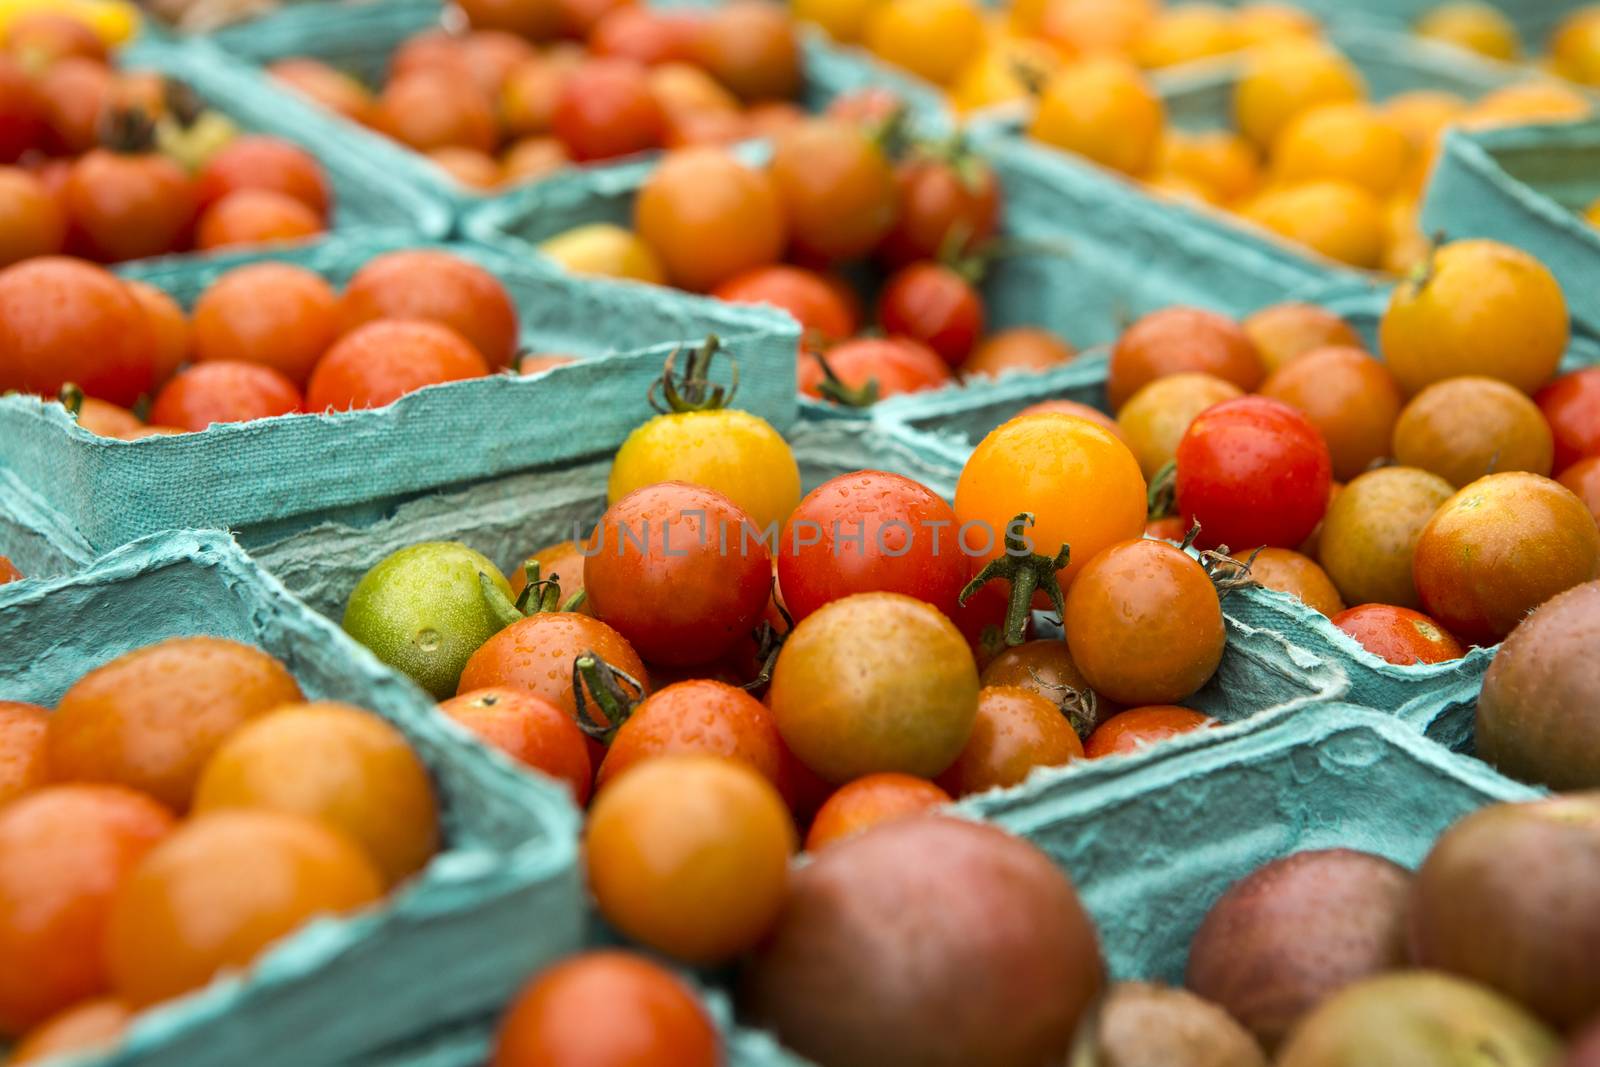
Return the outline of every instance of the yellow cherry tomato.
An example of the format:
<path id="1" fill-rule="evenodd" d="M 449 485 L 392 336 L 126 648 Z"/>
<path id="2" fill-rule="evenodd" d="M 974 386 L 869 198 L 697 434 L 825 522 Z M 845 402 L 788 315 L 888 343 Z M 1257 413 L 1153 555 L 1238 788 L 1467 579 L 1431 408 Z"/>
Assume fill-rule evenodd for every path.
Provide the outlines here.
<path id="1" fill-rule="evenodd" d="M 665 273 L 656 255 L 644 241 L 627 229 L 613 224 L 597 223 L 577 227 L 547 240 L 539 246 L 539 251 L 572 273 L 627 279 L 656 284 L 665 284 Z"/>
<path id="2" fill-rule="evenodd" d="M 877 55 L 939 85 L 950 85 L 976 57 L 984 46 L 985 30 L 983 16 L 973 0 L 887 0 L 868 17 L 865 29 L 865 44 Z"/>
<path id="3" fill-rule="evenodd" d="M 1084 156 L 1104 166 L 1135 176 L 1146 173 L 1155 159 L 1166 121 L 1163 103 L 1140 71 L 1127 61 L 1104 56 L 1071 64 L 1049 81 L 1038 103 L 1028 131 L 1034 139 Z"/>

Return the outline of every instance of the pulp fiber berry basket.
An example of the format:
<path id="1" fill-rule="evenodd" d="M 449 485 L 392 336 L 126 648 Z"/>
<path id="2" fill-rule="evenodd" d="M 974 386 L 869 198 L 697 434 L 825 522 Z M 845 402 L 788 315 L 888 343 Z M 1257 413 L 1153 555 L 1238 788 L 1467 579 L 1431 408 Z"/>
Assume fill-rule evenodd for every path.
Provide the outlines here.
<path id="1" fill-rule="evenodd" d="M 981 796 L 961 803 L 957 809 L 1029 838 L 1071 875 L 1100 930 L 1103 950 L 1114 978 L 1181 982 L 1190 941 L 1204 914 L 1227 886 L 1269 861 L 1303 850 L 1343 847 L 1375 853 L 1414 869 L 1441 832 L 1459 817 L 1490 803 L 1534 799 L 1541 791 L 1507 780 L 1475 760 L 1458 757 L 1390 718 L 1350 705 L 1323 702 L 1225 729 L 1193 732 L 1131 757 L 1092 761 L 1041 779 L 1029 789 Z"/>
<path id="2" fill-rule="evenodd" d="M 1410 30 L 1422 16 L 1439 6 L 1438 0 L 1296 0 L 1298 5 L 1335 24 L 1346 22 L 1378 26 L 1393 31 Z M 1590 0 L 1493 0 L 1492 6 L 1508 17 L 1516 28 L 1526 51 L 1535 54 L 1543 50 L 1549 36 L 1566 16 L 1592 5 Z"/>
<path id="3" fill-rule="evenodd" d="M 437 714 L 426 694 L 388 669 L 254 566 L 224 534 L 176 531 L 130 544 L 71 577 L 23 581 L 0 588 L 0 641 L 8 651 L 0 666 L 0 696 L 52 706 L 82 674 L 126 652 L 180 635 L 212 635 L 258 646 L 287 665 L 309 698 L 342 701 L 376 712 L 402 730 L 429 769 L 440 797 L 444 847 L 422 872 L 381 903 L 348 918 L 319 920 L 276 945 L 249 967 L 187 997 L 141 1014 L 119 1049 L 81 1062 L 99 1067 L 232 1067 L 242 1063 L 304 1067 L 356 1062 L 391 1045 L 496 1009 L 531 971 L 579 946 L 584 935 L 584 899 L 577 864 L 578 814 L 562 786 L 514 767 Z"/>
<path id="4" fill-rule="evenodd" d="M 1002 188 L 1001 235 L 1016 245 L 1016 254 L 1001 255 L 987 273 L 982 288 L 990 330 L 1027 325 L 1048 328 L 1081 349 L 1109 342 L 1141 314 L 1174 304 L 1191 304 L 1239 315 L 1302 288 L 1328 283 L 1335 275 L 1287 248 L 1271 242 L 1240 243 L 1236 229 L 1215 218 L 1148 197 L 1114 175 L 1015 139 L 984 137 L 975 147 L 995 170 Z M 467 235 L 479 241 L 533 252 L 537 243 L 579 225 L 596 222 L 630 223 L 635 195 L 650 173 L 650 163 L 607 172 L 561 176 L 506 196 L 469 214 L 464 224 Z M 802 407 L 810 417 L 866 418 L 868 413 L 807 400 Z M 1060 372 L 1070 378 L 1086 372 L 1074 363 Z M 947 389 L 977 392 L 985 385 Z"/>
<path id="5" fill-rule="evenodd" d="M 428 387 L 383 408 L 323 414 L 296 414 L 129 442 L 98 437 L 80 429 L 60 405 L 22 396 L 0 397 L 0 476 L 7 491 L 0 501 L 6 527 L 28 526 L 77 562 L 146 534 L 179 528 L 230 528 L 246 537 L 275 536 L 330 521 L 367 525 L 417 495 L 612 452 L 650 412 L 645 396 L 670 352 L 716 334 L 741 367 L 738 405 L 785 429 L 795 418 L 794 363 L 799 326 L 773 309 L 736 306 L 653 287 L 567 276 L 517 257 L 471 245 L 428 245 L 402 233 L 366 233 L 276 251 L 175 258 L 130 266 L 122 273 L 156 284 L 188 306 L 222 272 L 245 263 L 274 260 L 299 264 L 340 285 L 374 256 L 404 248 L 439 247 L 484 266 L 506 285 L 520 314 L 524 343 L 538 350 L 567 351 L 581 359 L 533 377 L 509 373 Z"/>
<path id="6" fill-rule="evenodd" d="M 290 57 L 316 58 L 357 77 L 369 85 L 380 85 L 392 53 L 407 37 L 446 24 L 465 25 L 464 19 L 439 0 L 384 0 L 366 3 L 293 5 L 272 16 L 219 31 L 198 45 L 216 47 L 235 57 L 263 67 Z M 810 111 L 822 111 L 836 96 L 873 86 L 894 89 L 924 121 L 942 125 L 949 123 L 941 95 L 920 82 L 856 50 L 837 48 L 819 34 L 809 33 L 803 37 L 804 88 L 799 103 Z M 455 221 L 479 204 L 496 202 L 511 194 L 474 190 L 460 184 L 420 154 L 394 140 L 336 116 L 326 116 L 339 139 L 353 151 L 446 208 Z M 600 162 L 581 167 L 583 172 L 604 173 L 631 160 L 618 163 Z"/>
<path id="7" fill-rule="evenodd" d="M 206 106 L 230 118 L 243 132 L 268 134 L 298 144 L 316 156 L 328 178 L 333 194 L 332 228 L 339 230 L 374 229 L 406 230 L 427 238 L 445 237 L 452 222 L 446 206 L 350 144 L 340 123 L 315 105 L 283 89 L 263 74 L 199 44 L 171 42 L 158 39 L 141 39 L 118 55 L 122 69 L 153 71 L 181 81 L 197 93 Z"/>
<path id="8" fill-rule="evenodd" d="M 1424 228 L 1453 238 L 1490 238 L 1514 245 L 1534 255 L 1556 275 L 1569 295 L 1592 294 L 1600 284 L 1600 229 L 1581 216 L 1600 196 L 1600 121 L 1590 121 L 1467 132 L 1457 130 L 1448 135 L 1430 182 L 1422 216 Z M 1573 300 L 1571 309 L 1575 319 L 1589 330 L 1600 331 L 1600 311 L 1591 300 Z"/>

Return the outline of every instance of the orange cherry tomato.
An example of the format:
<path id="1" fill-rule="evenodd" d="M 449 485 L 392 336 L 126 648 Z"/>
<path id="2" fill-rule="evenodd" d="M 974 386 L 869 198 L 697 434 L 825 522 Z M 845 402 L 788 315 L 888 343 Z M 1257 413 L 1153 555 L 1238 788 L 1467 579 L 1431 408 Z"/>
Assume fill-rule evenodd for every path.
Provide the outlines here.
<path id="1" fill-rule="evenodd" d="M 45 783 L 48 778 L 46 747 L 47 716 L 44 709 L 32 704 L 12 701 L 0 701 L 0 808 Z"/>
<path id="2" fill-rule="evenodd" d="M 471 343 L 492 368 L 508 367 L 517 352 L 519 337 L 518 312 L 501 280 L 480 266 L 458 256 L 437 250 L 417 249 L 384 254 L 369 261 L 349 280 L 340 304 L 341 333 L 348 333 L 377 319 L 425 319 L 447 326 Z"/>
<path id="3" fill-rule="evenodd" d="M 937 784 L 956 797 L 1022 784 L 1036 767 L 1059 767 L 1084 756 L 1083 745 L 1058 704 L 1034 692 L 1013 686 L 992 686 L 980 690 L 977 716 L 970 738 L 953 765 L 938 777 Z"/>
<path id="4" fill-rule="evenodd" d="M 594 781 L 597 793 L 624 773 L 646 761 L 670 754 L 701 754 L 735 759 L 750 765 L 776 786 L 783 785 L 783 742 L 770 710 L 746 691 L 718 681 L 701 679 L 677 682 L 656 691 L 635 708 L 613 738 Z"/>
<path id="5" fill-rule="evenodd" d="M 1381 604 L 1363 604 L 1334 615 L 1332 622 L 1369 652 L 1390 663 L 1404 666 L 1437 663 L 1461 658 L 1466 652 L 1458 640 L 1428 616 L 1404 607 Z"/>
<path id="6" fill-rule="evenodd" d="M 887 772 L 863 776 L 837 789 L 816 813 L 805 841 L 805 851 L 815 852 L 835 842 L 859 833 L 879 824 L 923 812 L 952 802 L 952 797 L 936 784 L 911 775 Z"/>
<path id="7" fill-rule="evenodd" d="M 630 59 L 596 59 L 579 67 L 566 78 L 559 93 L 551 119 L 553 132 L 565 144 L 575 161 L 589 161 L 613 158 L 661 147 L 665 136 L 666 117 L 652 92 L 644 67 Z"/>
<path id="8" fill-rule="evenodd" d="M 1190 731 L 1217 725 L 1215 720 L 1191 709 L 1177 706 L 1148 706 L 1127 710 L 1107 721 L 1092 734 L 1084 745 L 1087 758 L 1094 759 L 1110 755 L 1130 753 Z"/>
<path id="9" fill-rule="evenodd" d="M 34 257 L 55 255 L 62 251 L 67 236 L 67 219 L 59 202 L 36 177 L 18 168 L 0 166 L 0 268 Z"/>
<path id="10" fill-rule="evenodd" d="M 11 1051 L 7 1064 L 13 1066 L 50 1060 L 70 1054 L 82 1054 L 114 1045 L 132 1021 L 133 1013 L 123 1002 L 110 998 L 97 998 L 82 1001 L 44 1021 L 29 1031 Z"/>
<path id="11" fill-rule="evenodd" d="M 658 255 L 674 285 L 704 292 L 749 269 L 774 263 L 782 254 L 788 236 L 784 209 L 772 180 L 766 173 L 754 171 L 720 149 L 705 147 L 678 150 L 666 157 L 645 182 L 634 202 L 635 230 Z"/>
<path id="12" fill-rule="evenodd" d="M 125 284 L 144 310 L 154 338 L 155 366 L 154 384 L 159 385 L 167 381 L 191 355 L 191 326 L 182 308 L 171 296 L 159 288 L 139 280 L 127 280 Z"/>
<path id="13" fill-rule="evenodd" d="M 306 388 L 306 409 L 314 412 L 381 407 L 426 386 L 485 376 L 491 372 L 478 351 L 452 329 L 434 322 L 417 319 L 397 319 L 372 322 L 341 338 L 317 363 Z"/>
<path id="14" fill-rule="evenodd" d="M 197 176 L 201 205 L 209 205 L 240 189 L 265 189 L 281 193 L 300 201 L 324 220 L 328 217 L 332 204 L 332 191 L 326 176 L 316 158 L 300 146 L 276 138 L 263 136 L 241 136 L 210 157 Z"/>
<path id="15" fill-rule="evenodd" d="M 500 1025 L 489 1067 L 623 1067 L 715 1067 L 720 1061 L 716 1029 L 693 994 L 670 971 L 642 957 L 615 950 L 599 950 L 576 955 L 544 971 L 514 999 Z"/>
<path id="16" fill-rule="evenodd" d="M 338 336 L 339 297 L 320 275 L 289 263 L 261 262 L 237 268 L 219 277 L 200 297 L 193 309 L 193 357 L 200 362 L 227 360 L 259 364 L 274 369 L 302 389 L 316 364 Z"/>
<path id="17" fill-rule="evenodd" d="M 839 262 L 858 258 L 870 252 L 888 233 L 898 215 L 898 193 L 892 168 L 882 149 L 860 128 L 840 120 L 812 119 L 779 135 L 769 169 L 789 223 L 795 252 L 818 262 Z"/>
<path id="18" fill-rule="evenodd" d="M 323 107 L 363 125 L 372 125 L 374 118 L 375 100 L 371 92 L 356 79 L 318 60 L 305 57 L 290 57 L 267 66 L 267 73 L 277 81 L 302 94 Z"/>
<path id="19" fill-rule="evenodd" d="M 299 391 L 289 379 L 267 366 L 231 360 L 218 360 L 198 364 L 179 373 L 161 389 L 150 409 L 150 419 L 154 424 L 197 433 L 216 423 L 244 422 L 302 411 L 303 400 Z"/>
<path id="20" fill-rule="evenodd" d="M 736 0 L 711 8 L 696 34 L 694 54 L 699 63 L 724 85 L 745 101 L 786 100 L 795 97 L 802 87 L 803 77 L 799 37 L 794 19 L 784 6 L 764 0 Z"/>
<path id="21" fill-rule="evenodd" d="M 686 63 L 693 59 L 697 35 L 701 32 L 701 19 L 696 16 L 678 12 L 662 12 L 642 6 L 629 5 L 616 8 L 598 21 L 588 41 L 590 52 L 603 57 L 624 59 L 648 66 L 670 63 Z"/>
<path id="22" fill-rule="evenodd" d="M 1078 355 L 1073 347 L 1050 331 L 1031 327 L 1018 327 L 993 333 L 983 340 L 958 368 L 964 378 L 984 377 L 993 378 L 1014 370 L 1043 371 L 1070 361 Z"/>
<path id="23" fill-rule="evenodd" d="M 570 715 L 545 698 L 505 688 L 487 688 L 464 693 L 440 703 L 440 711 L 475 734 L 484 743 L 503 752 L 516 761 L 566 783 L 571 788 L 575 802 L 581 806 L 588 802 L 592 780 L 591 762 L 584 735 Z"/>
<path id="24" fill-rule="evenodd" d="M 175 163 L 161 154 L 126 155 L 98 148 L 78 159 L 68 177 L 62 194 L 76 234 L 96 259 L 113 262 L 177 252 L 186 240 L 199 208 L 194 181 Z"/>
<path id="25" fill-rule="evenodd" d="M 949 366 L 927 346 L 908 338 L 856 338 L 829 349 L 825 358 L 844 394 L 844 400 L 855 406 L 864 406 L 886 397 L 939 387 L 953 380 Z M 803 395 L 823 399 L 827 375 L 817 357 L 810 352 L 802 352 L 797 368 L 797 386 Z"/>
<path id="26" fill-rule="evenodd" d="M 1057 399 L 1038 402 L 1023 409 L 1016 414 L 1015 418 L 1044 414 L 1062 414 L 1084 419 L 1102 427 L 1119 439 L 1125 441 L 1125 435 L 1115 419 L 1101 411 L 1089 405 L 1066 399 Z"/>
<path id="27" fill-rule="evenodd" d="M 195 248 L 205 251 L 231 246 L 264 244 L 299 240 L 315 236 L 326 229 L 323 220 L 302 202 L 292 197 L 266 189 L 243 189 L 228 194 L 204 211 L 196 228 Z"/>
<path id="28" fill-rule="evenodd" d="M 1146 315 L 1125 332 L 1113 348 L 1109 364 L 1108 395 L 1112 408 L 1118 410 L 1140 389 L 1158 378 L 1189 372 L 1206 373 L 1229 382 L 1248 392 L 1257 388 L 1267 373 L 1253 343 L 1239 325 L 1220 315 L 1200 309 L 1176 307 Z"/>
<path id="29" fill-rule="evenodd" d="M 499 136 L 493 107 L 478 84 L 441 69 L 430 68 L 410 72 L 392 79 L 379 95 L 375 116 L 375 126 L 391 137 L 416 150 L 425 151 L 453 145 L 491 152 L 495 149 Z"/>
<path id="30" fill-rule="evenodd" d="M 39 257 L 0 270 L 0 390 L 15 389 L 54 397 L 68 381 L 77 384 L 87 395 L 129 407 L 154 384 L 155 338 L 139 301 L 116 277 L 90 264 L 64 257 Z"/>
<path id="31" fill-rule="evenodd" d="M 649 691 L 650 680 L 644 665 L 630 644 L 612 628 L 590 616 L 569 612 L 538 613 L 509 626 L 492 637 L 470 657 L 459 680 L 458 694 L 485 688 L 507 688 L 548 699 L 576 720 L 576 703 L 573 687 L 573 660 L 590 651 L 612 667 L 633 677 Z M 586 702 L 590 714 L 601 726 L 609 724 L 585 686 Z"/>

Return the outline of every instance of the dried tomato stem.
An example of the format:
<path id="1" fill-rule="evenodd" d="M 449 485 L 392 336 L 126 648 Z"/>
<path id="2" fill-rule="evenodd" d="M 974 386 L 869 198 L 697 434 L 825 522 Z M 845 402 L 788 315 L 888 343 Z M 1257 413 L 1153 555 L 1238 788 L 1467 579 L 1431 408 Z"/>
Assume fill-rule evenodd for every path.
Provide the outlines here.
<path id="1" fill-rule="evenodd" d="M 603 744 L 608 744 L 642 701 L 645 689 L 641 682 L 625 672 L 609 665 L 595 652 L 587 651 L 574 659 L 572 671 L 572 683 L 576 716 L 580 729 L 589 737 Z M 591 699 L 606 719 L 605 726 L 598 722 L 587 706 Z"/>
<path id="2" fill-rule="evenodd" d="M 662 375 L 651 386 L 647 394 L 650 405 L 661 414 L 721 410 L 731 403 L 739 384 L 738 363 L 729 357 L 731 383 L 725 387 L 712 382 L 710 378 L 711 363 L 722 345 L 717 335 L 709 335 L 703 345 L 691 351 L 683 371 L 677 372 L 675 366 L 680 349 L 676 349 L 667 356 Z M 662 395 L 657 397 L 658 388 Z"/>
<path id="3" fill-rule="evenodd" d="M 875 379 L 870 379 L 859 387 L 848 386 L 840 380 L 824 355 L 820 352 L 811 352 L 812 357 L 817 360 L 824 374 L 824 381 L 818 386 L 818 390 L 824 398 L 844 406 L 856 408 L 866 408 L 876 403 L 880 394 L 879 382 Z"/>

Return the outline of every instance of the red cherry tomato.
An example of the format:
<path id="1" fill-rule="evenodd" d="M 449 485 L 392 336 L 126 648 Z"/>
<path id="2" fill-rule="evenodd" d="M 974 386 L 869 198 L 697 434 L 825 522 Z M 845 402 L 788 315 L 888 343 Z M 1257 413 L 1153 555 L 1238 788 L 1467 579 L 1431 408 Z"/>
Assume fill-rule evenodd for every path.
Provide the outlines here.
<path id="1" fill-rule="evenodd" d="M 721 493 L 684 483 L 666 482 L 635 490 L 608 508 L 585 547 L 584 584 L 589 606 L 597 618 L 614 628 L 648 661 L 669 666 L 712 663 L 728 652 L 758 623 L 770 598 L 772 565 L 767 543 L 746 513 Z"/>
<path id="2" fill-rule="evenodd" d="M 552 119 L 554 134 L 564 142 L 575 160 L 584 161 L 606 159 L 657 148 L 663 144 L 667 119 L 651 90 L 647 73 L 638 63 L 619 59 L 601 59 L 582 65 L 567 78 L 558 97 Z"/>
<path id="3" fill-rule="evenodd" d="M 244 136 L 233 141 L 210 158 L 197 176 L 202 206 L 208 206 L 232 192 L 245 188 L 264 189 L 287 195 L 303 203 L 321 218 L 327 219 L 332 201 L 332 194 L 327 178 L 315 157 L 299 146 L 276 138 L 261 136 Z"/>
<path id="4" fill-rule="evenodd" d="M 970 576 L 970 562 L 956 541 L 956 517 L 951 506 L 925 487 L 900 475 L 876 471 L 860 471 L 831 479 L 804 497 L 785 525 L 778 546 L 778 578 L 785 605 L 797 622 L 831 601 L 862 592 L 894 592 L 924 600 L 949 615 L 955 614 L 957 597 Z"/>
<path id="5" fill-rule="evenodd" d="M 1553 469 L 1560 472 L 1584 457 L 1600 455 L 1600 367 L 1589 367 L 1558 378 L 1537 393 L 1534 399 L 1550 424 L 1554 437 L 1555 447 Z"/>
<path id="6" fill-rule="evenodd" d="M 15 389 L 53 397 L 67 381 L 77 384 L 87 395 L 131 407 L 155 382 L 156 338 L 141 304 L 128 287 L 107 271 L 76 259 L 48 256 L 28 259 L 0 271 L 0 391 Z"/>
<path id="7" fill-rule="evenodd" d="M 609 12 L 596 24 L 588 42 L 590 51 L 598 56 L 623 59 L 650 66 L 673 62 L 693 62 L 701 19 L 687 13 L 658 11 L 642 6 L 624 6 Z"/>
<path id="8" fill-rule="evenodd" d="M 1461 643 L 1438 623 L 1424 614 L 1404 607 L 1382 604 L 1364 604 L 1346 610 L 1334 616 L 1332 622 L 1369 652 L 1390 663 L 1404 665 L 1437 663 L 1461 658 L 1466 653 Z"/>
<path id="9" fill-rule="evenodd" d="M 971 156 L 958 168 L 947 161 L 926 157 L 915 157 L 899 165 L 896 172 L 900 209 L 897 223 L 881 244 L 878 254 L 888 262 L 897 266 L 923 259 L 936 259 L 948 254 L 968 252 L 992 237 L 997 229 L 1001 207 L 1000 185 L 991 167 Z"/>
<path id="10" fill-rule="evenodd" d="M 590 796 L 593 776 L 586 738 L 574 719 L 557 705 L 540 696 L 503 687 L 492 687 L 467 692 L 441 702 L 438 709 L 473 733 L 481 742 L 500 750 L 518 762 L 569 784 L 576 804 L 583 806 Z"/>
<path id="11" fill-rule="evenodd" d="M 242 422 L 296 412 L 302 408 L 302 398 L 292 382 L 278 372 L 259 364 L 236 361 L 217 360 L 198 364 L 178 374 L 159 391 L 149 412 L 150 424 L 198 432 L 215 423 Z"/>
<path id="12" fill-rule="evenodd" d="M 9 56 L 0 54 L 0 164 L 14 163 L 28 152 L 41 146 L 48 133 L 44 103 L 20 64 Z"/>
<path id="13" fill-rule="evenodd" d="M 888 279 L 880 295 L 878 311 L 881 324 L 887 333 L 911 338 L 925 344 L 952 366 L 958 365 L 970 354 L 983 332 L 985 315 L 982 299 L 971 284 L 950 268 L 931 262 L 918 262 L 904 268 Z"/>
<path id="14" fill-rule="evenodd" d="M 860 125 L 871 125 L 890 121 L 904 106 L 904 101 L 898 93 L 886 87 L 869 87 L 840 95 L 831 101 L 825 112 L 826 116 Z"/>
<path id="15" fill-rule="evenodd" d="M 454 330 L 434 322 L 416 318 L 371 321 L 341 338 L 316 364 L 307 387 L 307 408 L 312 411 L 343 410 L 384 406 L 411 392 L 435 384 L 485 376 L 491 372 L 480 353 Z"/>
<path id="16" fill-rule="evenodd" d="M 826 359 L 841 385 L 854 394 L 850 403 L 863 404 L 894 395 L 936 388 L 949 382 L 952 377 L 949 366 L 924 344 L 904 338 L 858 338 L 836 346 L 827 352 Z M 827 377 L 815 356 L 803 353 L 797 368 L 798 385 L 802 394 L 816 398 L 823 398 L 822 386 Z"/>
<path id="17" fill-rule="evenodd" d="M 803 268 L 780 264 L 755 268 L 740 274 L 716 287 L 712 293 L 716 298 L 735 303 L 772 305 L 786 311 L 798 321 L 807 335 L 813 334 L 827 341 L 839 341 L 854 334 L 858 327 L 855 311 L 846 300 L 835 280 Z"/>
<path id="18" fill-rule="evenodd" d="M 1305 416 L 1279 401 L 1250 395 L 1218 404 L 1195 418 L 1177 447 L 1176 501 L 1186 524 L 1201 522 L 1200 543 L 1210 546 L 1226 544 L 1240 551 L 1262 546 L 1296 547 L 1312 533 L 1327 509 L 1332 464 L 1326 442 Z"/>
<path id="19" fill-rule="evenodd" d="M 62 192 L 76 232 L 97 260 L 112 262 L 176 252 L 187 240 L 198 210 L 195 184 L 184 170 L 163 155 L 147 154 L 127 155 L 99 148 L 77 160 Z"/>
<path id="20" fill-rule="evenodd" d="M 670 684 L 647 697 L 632 712 L 614 736 L 595 777 L 594 787 L 597 793 L 628 770 L 649 759 L 676 754 L 714 755 L 745 762 L 781 789 L 784 775 L 784 744 L 770 709 L 743 689 L 718 681 L 701 678 Z"/>
<path id="21" fill-rule="evenodd" d="M 1129 709 L 1110 718 L 1091 733 L 1084 746 L 1086 757 L 1092 759 L 1133 752 L 1147 746 L 1193 730 L 1214 726 L 1216 721 L 1192 709 L 1168 705 L 1159 705 Z"/>

